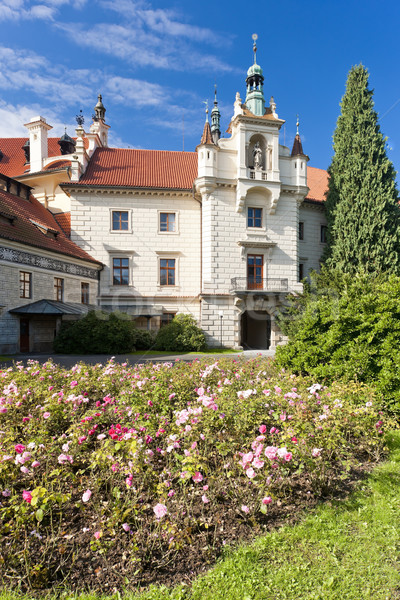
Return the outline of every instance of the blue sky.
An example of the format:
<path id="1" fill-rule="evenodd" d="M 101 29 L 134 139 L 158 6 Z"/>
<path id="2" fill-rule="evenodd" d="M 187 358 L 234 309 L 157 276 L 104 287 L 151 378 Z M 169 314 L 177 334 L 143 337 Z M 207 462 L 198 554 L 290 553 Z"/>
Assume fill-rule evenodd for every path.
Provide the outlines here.
<path id="1" fill-rule="evenodd" d="M 400 5 L 393 1 L 293 1 L 245 3 L 234 0 L 218 0 L 211 3 L 175 0 L 0 0 L 0 137 L 27 136 L 23 124 L 40 113 L 54 128 L 49 135 L 61 135 L 66 124 L 69 135 L 74 135 L 75 116 L 82 108 L 87 129 L 99 91 L 103 94 L 107 121 L 111 126 L 111 146 L 182 150 L 184 117 L 184 148 L 193 152 L 200 139 L 204 122 L 204 100 L 213 101 L 214 82 L 217 84 L 223 132 L 230 122 L 236 91 L 244 100 L 246 71 L 252 62 L 252 33 L 259 35 L 257 58 L 264 71 L 266 100 L 274 96 L 279 117 L 287 120 L 280 142 L 291 146 L 295 132 L 296 114 L 300 114 L 300 129 L 304 150 L 310 157 L 310 165 L 327 169 L 332 155 L 332 138 L 348 71 L 352 65 L 362 62 L 368 69 L 382 131 L 388 138 L 389 155 L 396 169 L 400 171 L 400 105 L 399 42 Z"/>

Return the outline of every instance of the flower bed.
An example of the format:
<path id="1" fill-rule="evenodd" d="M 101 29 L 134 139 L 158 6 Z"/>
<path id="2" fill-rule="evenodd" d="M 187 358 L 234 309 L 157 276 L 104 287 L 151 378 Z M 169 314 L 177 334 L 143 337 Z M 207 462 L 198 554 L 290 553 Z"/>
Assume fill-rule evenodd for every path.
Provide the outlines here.
<path id="1" fill-rule="evenodd" d="M 80 589 L 84 586 L 110 590 L 188 578 L 214 560 L 222 546 L 270 526 L 282 517 L 336 489 L 358 463 L 378 461 L 383 449 L 384 417 L 375 410 L 373 393 L 366 386 L 335 385 L 330 388 L 284 373 L 274 373 L 272 364 L 261 359 L 245 362 L 226 359 L 210 364 L 197 362 L 138 365 L 134 368 L 111 362 L 93 367 L 79 363 L 68 372 L 49 362 L 42 366 L 33 361 L 0 372 L 0 510 L 1 526 L 0 571 L 5 586 L 12 587 L 23 582 L 27 589 L 44 589 L 59 585 Z"/>

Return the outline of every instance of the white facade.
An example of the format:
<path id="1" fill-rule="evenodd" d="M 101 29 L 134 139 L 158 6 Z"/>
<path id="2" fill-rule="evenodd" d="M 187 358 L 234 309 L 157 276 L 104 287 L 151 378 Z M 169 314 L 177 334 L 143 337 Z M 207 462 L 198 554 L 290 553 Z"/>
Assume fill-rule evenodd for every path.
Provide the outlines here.
<path id="1" fill-rule="evenodd" d="M 88 134 L 78 125 L 75 153 L 61 157 L 70 161 L 70 167 L 50 172 L 31 172 L 20 178 L 37 187 L 39 199 L 54 212 L 70 212 L 72 241 L 104 265 L 96 298 L 97 305 L 107 310 L 127 312 L 138 319 L 138 324 L 154 330 L 178 312 L 193 314 L 204 331 L 210 346 L 268 348 L 284 342 L 275 322 L 275 315 L 288 293 L 302 292 L 301 280 L 313 269 L 318 269 L 324 247 L 323 230 L 326 224 L 321 198 L 308 200 L 307 162 L 298 133 L 292 150 L 279 144 L 279 134 L 284 121 L 278 117 L 274 100 L 264 106 L 262 69 L 254 62 L 247 75 L 247 95 L 245 104 L 236 93 L 228 138 L 220 138 L 217 101 L 212 112 L 212 128 L 207 121 L 197 153 L 197 170 L 184 185 L 162 185 L 159 172 L 146 179 L 147 184 L 139 183 L 137 174 L 145 163 L 154 172 L 149 151 L 141 152 L 139 169 L 125 153 L 141 151 L 113 150 L 120 153 L 114 163 L 97 163 L 96 152 L 107 152 L 108 126 L 105 122 L 105 110 L 100 98 L 95 110 L 96 116 Z M 31 152 L 35 143 L 33 136 L 40 125 L 43 139 L 49 127 L 43 118 L 36 118 L 29 124 Z M 41 168 L 48 169 L 60 156 L 48 158 L 41 144 L 40 151 Z M 167 153 L 178 171 L 179 153 Z M 133 174 L 121 184 L 116 183 L 122 172 Z M 93 164 L 98 167 L 94 177 L 87 176 Z M 67 172 L 70 184 L 61 183 Z"/>

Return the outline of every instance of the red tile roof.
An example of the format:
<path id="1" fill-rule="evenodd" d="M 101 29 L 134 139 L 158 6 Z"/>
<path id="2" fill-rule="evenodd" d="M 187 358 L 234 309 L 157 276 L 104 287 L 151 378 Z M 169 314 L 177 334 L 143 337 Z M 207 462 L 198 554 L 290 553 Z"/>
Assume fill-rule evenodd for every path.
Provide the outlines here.
<path id="1" fill-rule="evenodd" d="M 306 200 L 311 200 L 319 202 L 324 202 L 326 198 L 325 199 L 325 194 L 328 189 L 328 183 L 329 177 L 327 171 L 325 170 L 313 167 L 307 166 L 307 182 L 309 189 Z"/>
<path id="2" fill-rule="evenodd" d="M 25 137 L 26 138 L 0 138 L 0 150 L 4 156 L 0 161 L 0 172 L 10 177 L 17 177 L 21 175 L 29 173 L 29 165 L 25 165 L 25 155 L 23 150 L 23 146 L 29 138 Z M 58 138 L 48 138 L 48 157 L 62 156 L 58 142 Z M 89 143 L 88 139 L 84 138 L 85 147 L 87 148 Z M 49 165 L 44 169 L 48 170 L 54 168 L 54 165 Z"/>
<path id="3" fill-rule="evenodd" d="M 210 125 L 208 121 L 207 120 L 204 126 L 203 133 L 201 139 L 200 144 L 210 144 L 214 145 L 214 142 L 212 138 L 211 130 Z"/>
<path id="4" fill-rule="evenodd" d="M 61 213 L 53 214 L 53 215 L 57 222 L 68 238 L 70 237 L 71 231 L 71 213 L 69 212 L 64 212 L 66 213 Z"/>
<path id="5" fill-rule="evenodd" d="M 44 167 L 43 171 L 47 171 L 64 168 L 70 166 L 71 166 L 71 161 L 67 160 L 58 160 L 56 161 L 51 163 Z"/>
<path id="6" fill-rule="evenodd" d="M 106 148 L 96 148 L 85 173 L 79 181 L 79 185 L 150 188 L 161 189 L 178 189 L 191 190 L 197 174 L 197 152 L 187 152 Z"/>
<path id="7" fill-rule="evenodd" d="M 66 255 L 73 258 L 85 260 L 94 263 L 101 264 L 80 248 L 66 236 L 50 211 L 45 208 L 41 203 L 32 196 L 27 200 L 0 189 L 0 213 L 6 214 L 14 218 L 13 223 L 7 223 L 5 219 L 0 220 L 0 238 L 10 240 L 31 246 Z M 39 229 L 37 225 L 57 233 L 56 237 L 46 235 Z"/>

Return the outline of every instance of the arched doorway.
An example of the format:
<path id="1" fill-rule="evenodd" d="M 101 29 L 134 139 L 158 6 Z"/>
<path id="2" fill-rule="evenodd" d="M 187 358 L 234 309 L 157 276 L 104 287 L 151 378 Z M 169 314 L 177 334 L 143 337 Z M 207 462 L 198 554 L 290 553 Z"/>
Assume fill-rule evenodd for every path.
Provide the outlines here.
<path id="1" fill-rule="evenodd" d="M 241 321 L 241 344 L 244 348 L 251 349 L 269 349 L 271 342 L 271 318 L 268 312 L 253 310 L 251 311 L 246 311 L 242 314 Z"/>

